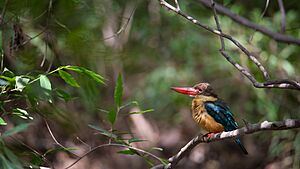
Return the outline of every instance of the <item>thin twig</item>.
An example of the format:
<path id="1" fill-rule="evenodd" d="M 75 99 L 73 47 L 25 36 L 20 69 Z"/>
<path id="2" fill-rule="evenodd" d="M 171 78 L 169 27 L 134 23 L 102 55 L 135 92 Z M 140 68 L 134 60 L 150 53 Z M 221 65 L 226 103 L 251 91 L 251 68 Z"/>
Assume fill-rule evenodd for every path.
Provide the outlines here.
<path id="1" fill-rule="evenodd" d="M 83 158 L 90 154 L 96 150 L 100 148 L 107 147 L 111 147 L 109 146 L 116 147 L 120 147 L 127 148 L 143 153 L 148 155 L 159 161 L 160 161 L 163 165 L 164 161 L 162 161 L 162 159 L 151 153 L 138 148 L 126 145 L 120 144 L 113 143 L 109 144 L 103 144 L 95 147 L 86 153 L 82 156 L 80 157 L 71 164 L 64 169 L 68 169 L 72 167 L 73 166 Z"/>
<path id="2" fill-rule="evenodd" d="M 10 138 L 17 142 L 21 144 L 30 150 L 35 154 L 41 157 L 44 162 L 48 164 L 51 168 L 55 169 L 54 167 L 48 159 L 43 155 L 36 150 L 30 146 L 26 144 L 22 141 L 19 139 L 14 138 L 16 137 L 10 136 Z"/>
<path id="3" fill-rule="evenodd" d="M 2 72 L 4 68 L 4 53 L 2 49 L 0 49 L 1 55 L 0 68 L 1 73 Z"/>
<path id="4" fill-rule="evenodd" d="M 271 122 L 265 121 L 261 123 L 252 124 L 248 123 L 247 126 L 242 128 L 227 132 L 223 132 L 215 134 L 209 137 L 205 135 L 200 135 L 195 137 L 191 140 L 183 147 L 182 147 L 178 153 L 170 158 L 169 159 L 169 164 L 165 166 L 155 166 L 156 168 L 154 169 L 171 169 L 175 167 L 181 159 L 188 155 L 194 147 L 201 143 L 206 143 L 224 140 L 227 139 L 231 139 L 239 137 L 243 135 L 250 134 L 252 134 L 256 132 L 264 131 L 285 130 L 289 129 L 300 128 L 300 119 L 287 119 L 287 120 Z"/>
<path id="5" fill-rule="evenodd" d="M 38 20 L 40 18 L 45 14 L 46 14 L 48 10 L 43 11 L 40 15 L 39 13 L 39 15 L 32 19 L 32 21 Z"/>
<path id="6" fill-rule="evenodd" d="M 214 19 L 216 23 L 217 28 L 222 34 L 222 30 L 218 19 L 216 10 L 215 8 L 215 4 L 214 0 L 211 0 L 211 8 L 213 9 Z M 221 45 L 221 49 L 219 50 L 225 50 L 225 46 L 224 39 L 222 36 L 219 36 Z"/>
<path id="7" fill-rule="evenodd" d="M 249 20 L 230 11 L 230 10 L 223 6 L 217 3 L 216 2 L 215 7 L 217 11 L 218 12 L 229 17 L 234 21 L 240 24 L 257 31 L 262 33 L 279 42 L 283 42 L 284 43 L 300 45 L 300 39 L 289 36 L 276 32 L 274 32 L 267 28 L 263 26 L 257 24 Z M 211 3 L 210 0 L 195 0 L 197 1 L 209 8 L 211 7 Z"/>
<path id="8" fill-rule="evenodd" d="M 76 139 L 82 143 L 84 145 L 90 150 L 92 149 L 92 147 L 81 139 L 77 136 Z"/>
<path id="9" fill-rule="evenodd" d="M 264 9 L 261 15 L 261 18 L 263 18 L 263 17 L 267 11 L 267 10 L 269 6 L 269 0 L 266 0 L 265 8 Z"/>
<path id="10" fill-rule="evenodd" d="M 286 30 L 286 17 L 284 5 L 282 0 L 278 0 L 278 4 L 280 9 L 281 15 L 281 31 L 279 32 L 284 33 Z"/>
<path id="11" fill-rule="evenodd" d="M 47 30 L 46 35 L 46 39 L 44 43 L 45 43 L 45 52 L 43 56 L 43 58 L 40 64 L 40 67 L 43 67 L 46 60 L 48 51 L 48 46 L 47 41 L 49 38 L 49 34 Z M 49 24 L 49 20 L 51 17 L 51 11 L 52 7 L 53 3 L 52 5 L 53 1 L 51 0 L 50 0 L 49 1 L 47 12 L 46 24 L 46 28 L 44 29 L 48 29 Z"/>
<path id="12" fill-rule="evenodd" d="M 134 14 L 137 7 L 137 4 L 131 12 L 129 16 L 130 17 L 123 18 L 127 20 L 126 21 L 116 33 L 110 36 L 106 37 L 103 39 L 104 41 L 108 40 L 112 38 L 114 38 L 118 36 L 123 32 L 125 31 Z"/>
<path id="13" fill-rule="evenodd" d="M 53 133 L 46 119 L 44 119 L 44 121 L 46 125 L 48 131 L 55 143 L 59 146 L 73 155 L 77 157 L 79 156 L 69 150 L 64 146 L 58 142 Z"/>
<path id="14" fill-rule="evenodd" d="M 178 0 L 174 0 L 175 2 L 176 8 L 179 12 L 180 10 L 180 6 L 178 2 Z"/>
<path id="15" fill-rule="evenodd" d="M 28 39 L 19 45 L 17 46 L 12 46 L 10 50 L 12 50 L 12 48 L 15 48 L 23 46 L 30 42 L 32 40 L 38 37 L 44 33 L 47 29 L 46 28 L 40 32 L 32 37 L 28 37 L 30 38 Z"/>

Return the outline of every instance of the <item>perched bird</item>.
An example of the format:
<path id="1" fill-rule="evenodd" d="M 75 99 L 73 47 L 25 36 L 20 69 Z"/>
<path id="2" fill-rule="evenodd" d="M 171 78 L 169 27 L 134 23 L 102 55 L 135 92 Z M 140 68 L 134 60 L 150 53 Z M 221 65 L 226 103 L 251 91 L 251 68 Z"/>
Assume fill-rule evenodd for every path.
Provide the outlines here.
<path id="1" fill-rule="evenodd" d="M 179 93 L 183 94 L 188 95 L 194 98 L 192 102 L 192 116 L 196 123 L 200 125 L 204 129 L 210 133 L 217 133 L 225 131 L 231 131 L 237 129 L 237 123 L 236 123 L 232 113 L 227 105 L 219 99 L 217 95 L 213 91 L 209 83 L 200 83 L 192 87 L 171 87 L 171 89 Z M 247 150 L 244 147 L 238 138 L 234 140 L 240 147 L 245 154 L 248 154 Z"/>

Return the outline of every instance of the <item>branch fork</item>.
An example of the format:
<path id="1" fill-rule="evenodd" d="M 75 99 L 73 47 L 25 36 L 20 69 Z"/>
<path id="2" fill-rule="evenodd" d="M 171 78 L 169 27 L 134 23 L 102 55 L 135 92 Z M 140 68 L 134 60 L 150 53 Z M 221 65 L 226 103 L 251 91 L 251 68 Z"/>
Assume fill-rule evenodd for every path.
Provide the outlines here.
<path id="1" fill-rule="evenodd" d="M 158 0 L 162 6 L 173 12 L 177 13 L 180 16 L 188 20 L 194 24 L 220 37 L 221 47 L 219 51 L 223 57 L 227 59 L 227 61 L 231 63 L 236 69 L 248 79 L 250 80 L 254 87 L 259 88 L 272 88 L 289 89 L 300 90 L 300 83 L 294 80 L 284 79 L 274 80 L 270 80 L 270 77 L 267 71 L 257 58 L 247 49 L 238 41 L 231 36 L 227 34 L 223 33 L 218 19 L 217 13 L 217 9 L 220 10 L 220 5 L 215 4 L 214 0 L 210 0 L 210 7 L 213 11 L 214 19 L 216 23 L 217 29 L 215 29 L 207 25 L 203 24 L 198 20 L 191 16 L 181 11 L 179 5 L 176 0 L 175 4 L 177 7 L 172 6 L 164 0 Z M 225 47 L 224 38 L 230 41 L 246 55 L 250 61 L 251 61 L 255 64 L 262 74 L 264 78 L 265 82 L 258 82 L 256 79 L 248 70 L 238 63 L 226 52 Z M 201 2 L 205 2 L 208 7 L 207 0 L 202 0 Z"/>

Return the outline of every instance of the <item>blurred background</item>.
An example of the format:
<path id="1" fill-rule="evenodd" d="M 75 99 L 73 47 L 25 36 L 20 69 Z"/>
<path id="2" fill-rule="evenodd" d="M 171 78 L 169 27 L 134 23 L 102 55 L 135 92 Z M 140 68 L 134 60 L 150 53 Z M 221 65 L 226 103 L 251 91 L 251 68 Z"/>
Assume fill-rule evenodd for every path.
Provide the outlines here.
<path id="1" fill-rule="evenodd" d="M 17 100 L 6 107 L 6 112 L 17 106 L 24 108 L 34 117 L 29 128 L 14 137 L 18 140 L 8 139 L 0 143 L 12 151 L 25 167 L 37 163 L 33 150 L 43 154 L 57 146 L 43 119 L 46 119 L 53 134 L 59 143 L 67 147 L 75 147 L 80 149 L 73 151 L 76 155 L 63 151 L 52 151 L 45 156 L 55 168 L 64 168 L 93 147 L 102 144 L 108 143 L 107 137 L 98 134 L 87 125 L 92 124 L 109 130 L 110 126 L 102 109 L 109 110 L 114 107 L 114 88 L 119 73 L 123 76 L 123 105 L 136 100 L 139 106 L 130 106 L 120 111 L 114 128 L 119 131 L 130 132 L 139 138 L 147 141 L 135 143 L 134 146 L 148 151 L 162 158 L 167 159 L 176 153 L 190 140 L 199 133 L 205 133 L 193 122 L 190 110 L 191 98 L 176 93 L 170 90 L 170 86 L 192 86 L 199 82 L 209 82 L 218 94 L 231 108 L 239 125 L 244 126 L 243 119 L 250 123 L 281 120 L 289 118 L 300 118 L 300 94 L 295 90 L 257 89 L 218 53 L 220 46 L 218 37 L 188 22 L 182 18 L 162 8 L 156 0 L 145 1 L 139 0 L 72 0 L 66 1 L 50 0 L 46 1 L 34 0 L 0 0 L 0 10 L 5 12 L 0 31 L 2 60 L 5 67 L 18 75 L 48 72 L 62 65 L 78 65 L 94 71 L 106 78 L 106 85 L 98 84 L 82 76 L 73 74 L 81 87 L 77 88 L 67 85 L 60 79 L 54 76 L 49 77 L 52 83 L 53 88 L 63 90 L 71 95 L 67 101 L 56 98 L 50 103 L 41 101 L 38 107 L 33 109 L 26 99 Z M 249 152 L 248 156 L 243 155 L 239 148 L 231 140 L 198 145 L 189 156 L 180 161 L 177 168 L 188 169 L 200 168 L 213 169 L 225 168 L 248 169 L 256 168 L 269 169 L 296 169 L 300 167 L 300 131 L 295 129 L 285 131 L 263 132 L 245 136 L 241 139 Z M 300 81 L 300 47 L 296 45 L 280 43 L 260 33 L 242 26 L 225 16 L 219 15 L 220 22 L 224 32 L 234 37 L 248 49 L 258 55 L 260 60 L 267 69 L 273 79 L 294 79 Z M 280 32 L 281 15 L 277 1 L 270 1 L 263 16 L 263 12 L 266 7 L 266 1 L 246 1 L 224 0 L 219 2 L 235 13 L 245 17 L 275 32 Z M 149 164 L 141 157 L 116 153 L 121 149 L 107 146 L 92 153 L 78 162 L 73 168 L 112 168 L 149 168 Z M 286 13 L 286 34 L 300 39 L 300 3 L 296 0 L 284 1 Z M 181 9 L 203 23 L 215 27 L 212 11 L 204 6 L 196 0 L 181 0 Z M 249 68 L 256 78 L 262 81 L 262 76 L 254 64 L 249 61 L 245 55 L 231 43 L 226 41 L 227 51 L 239 63 Z M 7 115 L 2 115 L 9 125 L 1 127 L 1 133 L 23 121 Z M 153 108 L 154 111 L 143 114 L 128 115 L 128 112 Z M 44 162 L 40 161 L 40 166 L 49 166 Z M 150 159 L 156 164 L 160 162 Z"/>

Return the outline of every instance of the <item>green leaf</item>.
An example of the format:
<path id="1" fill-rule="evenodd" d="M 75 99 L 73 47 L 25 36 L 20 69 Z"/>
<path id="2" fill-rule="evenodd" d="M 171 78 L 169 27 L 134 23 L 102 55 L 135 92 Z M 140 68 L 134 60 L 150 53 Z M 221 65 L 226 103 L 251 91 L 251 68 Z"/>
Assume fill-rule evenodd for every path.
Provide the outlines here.
<path id="1" fill-rule="evenodd" d="M 160 158 L 160 161 L 165 165 L 169 164 L 169 160 L 167 159 Z"/>
<path id="2" fill-rule="evenodd" d="M 19 125 L 18 125 L 15 127 L 3 133 L 0 137 L 0 138 L 4 138 L 15 134 L 24 130 L 28 128 L 27 127 L 31 124 L 27 123 L 23 123 Z"/>
<path id="3" fill-rule="evenodd" d="M 224 6 L 228 5 L 233 1 L 231 0 L 223 0 L 223 4 Z"/>
<path id="4" fill-rule="evenodd" d="M 120 109 L 126 108 L 127 106 L 134 105 L 138 106 L 140 104 L 136 101 L 132 101 L 124 105 L 120 106 Z"/>
<path id="5" fill-rule="evenodd" d="M 150 112 L 153 112 L 155 110 L 153 109 L 149 109 L 147 110 L 139 111 L 129 112 L 129 114 L 142 114 Z"/>
<path id="6" fill-rule="evenodd" d="M 9 85 L 9 82 L 7 80 L 1 79 L 1 76 L 0 78 L 0 86 L 5 86 Z"/>
<path id="7" fill-rule="evenodd" d="M 109 111 L 104 109 L 98 108 L 96 109 L 98 110 L 105 113 L 109 113 Z"/>
<path id="8" fill-rule="evenodd" d="M 154 164 L 151 160 L 146 157 L 143 157 L 144 159 L 151 168 L 152 166 L 153 168 Z"/>
<path id="9" fill-rule="evenodd" d="M 67 26 L 60 22 L 56 19 L 54 20 L 55 22 L 56 23 L 60 26 L 66 30 L 70 33 L 71 31 Z"/>
<path id="10" fill-rule="evenodd" d="M 66 151 L 79 150 L 79 148 L 66 148 L 60 147 L 62 148 L 56 148 L 50 149 L 45 152 L 43 156 L 45 156 L 50 153 L 58 151 Z"/>
<path id="11" fill-rule="evenodd" d="M 104 81 L 105 79 L 100 75 L 94 72 L 83 67 L 77 66 L 62 66 L 61 68 L 68 70 L 74 71 L 79 73 L 83 74 L 99 83 L 104 84 L 105 84 Z"/>
<path id="12" fill-rule="evenodd" d="M 15 86 L 16 90 L 20 91 L 24 91 L 23 90 L 29 82 L 30 80 L 31 79 L 21 76 L 16 76 L 15 79 Z"/>
<path id="13" fill-rule="evenodd" d="M 114 134 L 108 131 L 97 126 L 91 125 L 90 124 L 88 125 L 91 129 L 92 128 L 100 132 L 100 134 L 104 135 L 111 138 L 117 139 L 117 135 Z"/>
<path id="14" fill-rule="evenodd" d="M 44 161 L 43 160 L 42 156 L 40 156 L 34 153 L 31 153 L 32 155 L 30 162 L 32 164 L 38 166 L 42 165 Z"/>
<path id="15" fill-rule="evenodd" d="M 51 91 L 52 90 L 51 83 L 47 76 L 45 75 L 40 75 L 39 81 L 40 79 L 40 84 L 41 88 L 46 89 L 44 90 Z"/>
<path id="16" fill-rule="evenodd" d="M 11 78 L 15 76 L 13 72 L 6 68 L 5 67 L 2 73 L 3 76 L 10 77 Z"/>
<path id="17" fill-rule="evenodd" d="M 138 142 L 147 141 L 142 139 L 136 138 L 132 138 L 128 140 L 128 142 L 129 144 L 134 142 Z"/>
<path id="18" fill-rule="evenodd" d="M 45 97 L 46 95 L 46 99 L 51 103 L 52 101 L 51 97 L 51 93 L 50 93 L 52 89 L 50 80 L 48 78 L 46 75 L 40 75 L 39 82 L 40 80 L 40 86 L 43 90 L 43 93 Z"/>
<path id="19" fill-rule="evenodd" d="M 161 151 L 163 151 L 163 149 L 159 147 L 153 147 L 150 149 Z"/>
<path id="20" fill-rule="evenodd" d="M 19 159 L 12 151 L 5 147 L 3 148 L 4 150 L 5 155 L 13 164 L 13 168 L 16 169 L 21 169 L 23 168 L 20 161 L 19 160 Z"/>
<path id="21" fill-rule="evenodd" d="M 0 164 L 1 168 L 6 169 L 15 169 L 11 166 L 14 165 L 1 154 L 0 155 Z"/>
<path id="22" fill-rule="evenodd" d="M 78 83 L 76 81 L 73 76 L 65 71 L 61 70 L 58 70 L 60 77 L 68 84 L 74 87 L 80 87 Z"/>
<path id="23" fill-rule="evenodd" d="M 13 113 L 11 114 L 16 115 L 19 117 L 24 119 L 28 119 L 33 120 L 33 117 L 30 116 L 26 110 L 18 108 L 14 109 L 13 108 Z"/>
<path id="24" fill-rule="evenodd" d="M 112 110 L 107 113 L 107 118 L 109 122 L 110 122 L 113 126 L 115 122 L 117 117 L 117 112 L 114 110 Z"/>
<path id="25" fill-rule="evenodd" d="M 0 79 L 5 81 L 7 81 L 2 83 L 15 83 L 15 77 L 10 77 L 2 76 L 1 74 Z"/>
<path id="26" fill-rule="evenodd" d="M 121 106 L 122 101 L 123 89 L 122 78 L 121 74 L 119 74 L 117 79 L 115 88 L 114 93 L 114 99 L 115 103 L 119 109 L 120 105 Z"/>
<path id="27" fill-rule="evenodd" d="M 134 150 L 129 148 L 129 149 L 118 151 L 117 153 L 128 155 L 135 155 L 138 153 Z"/>
<path id="28" fill-rule="evenodd" d="M 3 125 L 7 125 L 7 124 L 1 116 L 0 119 L 0 125 L 5 126 Z"/>
<path id="29" fill-rule="evenodd" d="M 74 98 L 73 96 L 64 91 L 60 89 L 55 89 L 55 91 L 58 97 L 64 99 L 65 102 L 66 100 L 66 102 Z"/>
<path id="30" fill-rule="evenodd" d="M 10 88 L 14 88 L 15 86 L 15 81 L 16 83 L 15 78 L 16 77 L 9 77 L 1 75 L 0 76 L 0 86 L 3 87 L 10 86 Z"/>

